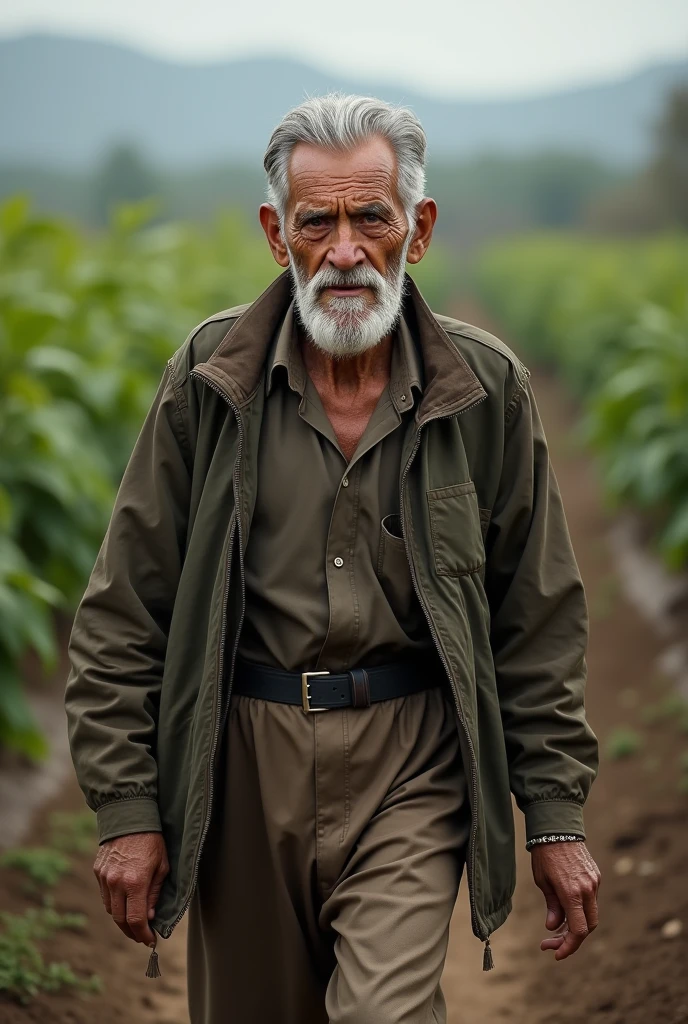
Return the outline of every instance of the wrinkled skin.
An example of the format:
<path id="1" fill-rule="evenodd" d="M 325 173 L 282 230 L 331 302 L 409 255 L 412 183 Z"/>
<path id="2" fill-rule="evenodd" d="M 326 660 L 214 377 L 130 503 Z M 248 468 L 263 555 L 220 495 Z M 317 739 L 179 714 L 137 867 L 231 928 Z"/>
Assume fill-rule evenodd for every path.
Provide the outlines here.
<path id="1" fill-rule="evenodd" d="M 531 851 L 533 875 L 536 884 L 544 893 L 547 908 L 546 929 L 559 933 L 540 942 L 542 951 L 555 950 L 555 960 L 562 960 L 574 953 L 598 923 L 598 911 L 597 900 L 600 883 L 600 872 L 584 842 L 559 842 L 534 846 Z"/>
<path id="2" fill-rule="evenodd" d="M 155 936 L 149 924 L 154 915 L 156 905 L 164 879 L 169 870 L 165 844 L 161 832 L 146 832 L 121 836 L 105 842 L 100 846 L 94 866 L 94 873 L 98 881 L 104 906 L 120 929 L 127 937 L 150 946 L 155 945 Z"/>
<path id="3" fill-rule="evenodd" d="M 309 279 L 326 263 L 343 270 L 367 264 L 386 277 L 391 259 L 398 258 L 409 228 L 405 213 L 396 189 L 396 159 L 391 145 L 381 138 L 374 138 L 348 152 L 333 152 L 301 142 L 294 148 L 290 163 L 290 195 L 285 215 L 284 238 L 281 232 L 277 213 L 268 203 L 260 207 L 260 220 L 275 260 L 282 267 L 290 266 L 289 248 Z M 412 264 L 419 263 L 429 246 L 437 213 L 435 201 L 426 197 L 417 206 L 414 236 L 407 254 L 407 261 Z"/>
<path id="4" fill-rule="evenodd" d="M 275 261 L 286 269 L 292 256 L 309 280 L 326 265 L 345 272 L 359 266 L 369 266 L 387 278 L 393 265 L 398 263 L 410 227 L 396 187 L 397 166 L 394 150 L 387 141 L 378 136 L 347 152 L 334 152 L 300 142 L 293 150 L 290 163 L 290 195 L 284 219 L 284 237 L 277 213 L 270 204 L 262 204 L 259 216 Z M 361 354 L 345 359 L 334 359 L 302 336 L 301 343 L 304 362 L 346 458 L 350 460 L 390 376 L 392 336 L 380 339 L 380 344 Z M 416 208 L 416 224 L 406 258 L 411 265 L 420 262 L 429 246 L 437 213 L 435 201 L 426 197 Z M 329 295 L 364 294 L 370 303 L 375 299 L 371 290 L 366 288 L 326 289 L 322 299 L 327 302 Z"/>

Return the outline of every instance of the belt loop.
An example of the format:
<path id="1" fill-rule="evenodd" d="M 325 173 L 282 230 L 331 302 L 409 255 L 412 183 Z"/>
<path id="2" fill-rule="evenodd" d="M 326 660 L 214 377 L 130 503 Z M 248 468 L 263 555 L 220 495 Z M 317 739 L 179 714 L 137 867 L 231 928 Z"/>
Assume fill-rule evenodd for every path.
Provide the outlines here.
<path id="1" fill-rule="evenodd" d="M 371 703 L 370 696 L 370 689 L 368 675 L 365 669 L 359 668 L 348 670 L 351 683 L 352 706 L 355 708 L 370 707 Z"/>

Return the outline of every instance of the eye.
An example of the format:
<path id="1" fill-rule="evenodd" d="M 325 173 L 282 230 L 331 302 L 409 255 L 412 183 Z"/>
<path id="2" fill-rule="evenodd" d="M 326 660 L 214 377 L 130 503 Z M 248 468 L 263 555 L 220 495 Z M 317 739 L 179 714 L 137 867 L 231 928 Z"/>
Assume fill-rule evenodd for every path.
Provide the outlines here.
<path id="1" fill-rule="evenodd" d="M 382 218 L 378 215 L 373 213 L 366 213 L 364 216 L 364 220 L 369 224 L 375 224 L 380 222 Z"/>
<path id="2" fill-rule="evenodd" d="M 324 224 L 324 218 L 321 216 L 315 216 L 310 218 L 305 222 L 307 226 L 318 228 Z"/>

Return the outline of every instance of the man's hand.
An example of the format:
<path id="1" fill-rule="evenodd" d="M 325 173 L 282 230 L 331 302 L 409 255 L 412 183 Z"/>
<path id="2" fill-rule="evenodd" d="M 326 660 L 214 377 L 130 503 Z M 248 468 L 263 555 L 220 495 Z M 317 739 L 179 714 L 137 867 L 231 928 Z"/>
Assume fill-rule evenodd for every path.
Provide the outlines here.
<path id="1" fill-rule="evenodd" d="M 601 876 L 597 866 L 583 841 L 545 843 L 534 846 L 531 851 L 533 875 L 535 882 L 544 893 L 547 906 L 546 927 L 551 931 L 563 928 L 559 935 L 542 940 L 541 950 L 555 949 L 555 960 L 562 960 L 577 950 L 587 935 L 597 927 L 598 919 L 597 897 Z"/>
<path id="2" fill-rule="evenodd" d="M 169 870 L 166 848 L 162 834 L 158 832 L 145 832 L 121 836 L 105 842 L 100 847 L 94 866 L 94 872 L 98 881 L 104 907 L 127 937 L 149 945 L 154 944 L 155 936 L 148 923 L 153 916 L 163 881 Z"/>

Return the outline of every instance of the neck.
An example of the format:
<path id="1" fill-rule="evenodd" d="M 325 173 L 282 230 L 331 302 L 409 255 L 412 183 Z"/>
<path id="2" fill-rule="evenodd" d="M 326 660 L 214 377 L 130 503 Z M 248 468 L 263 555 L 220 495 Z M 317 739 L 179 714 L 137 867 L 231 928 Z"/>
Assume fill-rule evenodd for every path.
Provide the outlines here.
<path id="1" fill-rule="evenodd" d="M 351 460 L 380 397 L 389 382 L 391 369 L 392 335 L 385 336 L 377 345 L 356 356 L 336 359 L 319 349 L 310 339 L 300 332 L 299 338 L 305 366 L 335 433 L 342 453 L 347 461 Z"/>
<path id="2" fill-rule="evenodd" d="M 299 341 L 306 370 L 314 382 L 334 392 L 343 393 L 356 393 L 374 381 L 384 384 L 389 380 L 390 374 L 393 336 L 389 333 L 376 345 L 357 355 L 341 358 L 335 358 L 322 350 L 299 328 Z"/>

